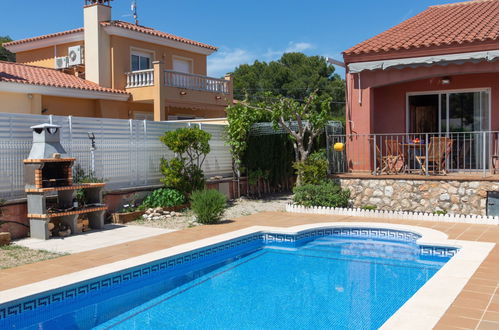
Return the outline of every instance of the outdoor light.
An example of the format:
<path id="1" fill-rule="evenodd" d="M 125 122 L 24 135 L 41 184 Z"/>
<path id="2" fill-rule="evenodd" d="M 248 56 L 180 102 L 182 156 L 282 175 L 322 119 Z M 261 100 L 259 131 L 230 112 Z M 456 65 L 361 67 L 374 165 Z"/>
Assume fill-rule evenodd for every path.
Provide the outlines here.
<path id="1" fill-rule="evenodd" d="M 219 95 L 215 96 L 216 99 L 219 100 L 223 97 L 220 96 Z"/>
<path id="2" fill-rule="evenodd" d="M 183 91 L 182 92 L 181 90 L 180 95 L 187 95 L 187 92 Z"/>
<path id="3" fill-rule="evenodd" d="M 446 77 L 442 78 L 441 82 L 443 85 L 447 85 L 450 84 L 451 80 L 449 77 Z"/>

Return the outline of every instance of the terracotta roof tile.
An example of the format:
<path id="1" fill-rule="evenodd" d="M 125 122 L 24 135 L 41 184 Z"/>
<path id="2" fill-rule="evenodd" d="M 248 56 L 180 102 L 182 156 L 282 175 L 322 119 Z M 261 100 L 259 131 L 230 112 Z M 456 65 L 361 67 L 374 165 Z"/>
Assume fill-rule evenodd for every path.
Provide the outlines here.
<path id="1" fill-rule="evenodd" d="M 82 32 L 84 31 L 84 28 L 79 28 L 71 30 L 65 31 L 64 31 L 56 33 L 39 36 L 20 40 L 12 41 L 13 42 L 4 43 L 3 46 L 7 46 L 16 45 L 27 43 L 40 40 L 56 37 L 70 34 Z"/>
<path id="2" fill-rule="evenodd" d="M 129 30 L 143 33 L 159 37 L 197 46 L 217 51 L 218 48 L 213 46 L 195 41 L 164 32 L 156 30 L 155 29 L 126 22 L 122 21 L 114 20 L 116 21 L 112 21 L 100 23 L 104 26 L 113 26 Z"/>
<path id="3" fill-rule="evenodd" d="M 0 61 L 0 82 L 6 82 L 44 86 L 66 88 L 70 88 L 89 91 L 113 93 L 118 94 L 129 94 L 125 91 L 102 87 L 97 84 L 80 78 L 73 75 L 68 74 L 52 69 L 16 63 Z"/>
<path id="4" fill-rule="evenodd" d="M 499 0 L 476 0 L 451 4 L 432 6 L 419 14 L 384 32 L 372 38 L 358 44 L 344 52 L 345 55 L 380 53 L 404 49 L 411 49 L 435 47 L 449 45 L 456 45 L 489 41 L 499 41 Z"/>
<path id="5" fill-rule="evenodd" d="M 205 48 L 216 51 L 218 48 L 210 45 L 188 39 L 177 36 L 164 32 L 159 31 L 152 28 L 141 26 L 126 22 L 120 21 L 109 21 L 100 23 L 104 26 L 114 26 L 125 29 L 155 36 L 176 41 L 196 46 Z M 71 34 L 85 31 L 84 28 L 80 28 L 56 33 L 44 35 L 26 39 L 18 40 L 2 44 L 7 47 L 10 46 L 18 45 L 40 40 Z"/>

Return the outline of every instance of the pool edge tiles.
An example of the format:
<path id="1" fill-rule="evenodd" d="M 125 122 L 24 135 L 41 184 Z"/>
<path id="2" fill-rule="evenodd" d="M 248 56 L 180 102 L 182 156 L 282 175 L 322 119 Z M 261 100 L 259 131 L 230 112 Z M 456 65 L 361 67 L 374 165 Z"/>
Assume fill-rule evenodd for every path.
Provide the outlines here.
<path id="1" fill-rule="evenodd" d="M 357 237 L 371 237 L 378 238 L 383 237 L 417 243 L 420 247 L 420 252 L 440 256 L 453 256 L 457 247 L 461 250 L 446 265 L 451 264 L 450 271 L 463 267 L 463 262 L 471 265 L 464 265 L 468 269 L 476 269 L 485 258 L 492 247 L 487 252 L 484 243 L 456 241 L 449 241 L 445 234 L 429 228 L 412 226 L 375 223 L 345 223 L 337 222 L 305 225 L 287 228 L 256 226 L 184 244 L 132 258 L 43 281 L 0 292 L 0 317 L 21 313 L 36 308 L 37 301 L 33 302 L 33 298 L 40 299 L 41 306 L 46 305 L 52 299 L 40 294 L 51 290 L 51 296 L 61 297 L 60 291 L 71 285 L 101 278 L 108 281 L 105 277 L 125 274 L 114 274 L 137 268 L 127 278 L 146 275 L 151 271 L 152 263 L 164 263 L 166 268 L 169 264 L 175 265 L 193 261 L 197 259 L 192 257 L 201 248 L 203 254 L 210 254 L 240 246 L 249 242 L 261 241 L 263 245 L 273 241 L 296 242 L 304 239 L 334 234 Z M 442 310 L 442 315 L 450 304 L 461 290 L 465 283 L 463 278 L 457 283 L 460 288 L 450 302 L 442 302 L 439 308 L 432 306 L 434 310 Z M 393 322 L 399 327 L 397 322 L 404 319 L 403 315 L 398 317 L 398 311 L 385 324 L 388 329 Z M 419 292 L 424 290 L 424 285 L 400 310 L 413 315 L 413 308 L 408 311 L 406 306 L 414 298 L 420 296 Z M 443 277 L 444 282 L 438 281 L 437 286 L 441 288 L 445 287 L 449 277 Z M 453 259 L 461 260 L 461 264 L 454 265 Z M 94 289 L 100 289 L 100 284 L 94 284 Z M 452 294 L 457 290 L 447 289 Z M 470 273 L 468 279 L 473 274 L 474 270 Z M 82 283 L 84 287 L 90 283 Z M 428 323 L 437 321 L 432 319 Z M 84 288 L 81 293 L 86 293 Z"/>

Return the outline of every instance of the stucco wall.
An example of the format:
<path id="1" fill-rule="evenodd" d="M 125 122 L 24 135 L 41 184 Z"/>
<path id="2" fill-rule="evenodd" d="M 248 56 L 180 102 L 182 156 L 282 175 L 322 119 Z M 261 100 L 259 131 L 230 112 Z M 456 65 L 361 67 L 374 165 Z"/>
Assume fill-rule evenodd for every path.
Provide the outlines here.
<path id="1" fill-rule="evenodd" d="M 60 57 L 68 55 L 68 47 L 83 45 L 83 41 L 79 42 L 66 43 L 55 46 L 53 46 L 21 52 L 16 53 L 16 62 L 21 63 L 32 65 L 45 67 L 50 68 L 55 68 L 55 57 Z"/>
<path id="2" fill-rule="evenodd" d="M 441 78 L 433 78 L 409 82 L 376 88 L 374 90 L 374 102 L 373 125 L 374 133 L 404 133 L 406 130 L 406 94 L 412 92 L 439 91 L 479 88 L 491 88 L 491 126 L 492 130 L 499 130 L 499 73 L 489 73 L 487 74 L 478 74 L 456 75 L 451 77 L 451 83 L 448 85 L 441 85 Z"/>
<path id="3" fill-rule="evenodd" d="M 66 116 L 70 115 L 84 117 L 94 117 L 128 119 L 129 115 L 130 104 L 126 102 L 103 100 L 84 99 L 49 96 L 42 96 L 42 108 L 46 110 L 45 114 L 50 115 L 48 114 Z"/>
<path id="4" fill-rule="evenodd" d="M 426 212 L 446 211 L 452 214 L 467 214 L 486 215 L 486 205 L 487 191 L 499 191 L 499 182 L 482 181 L 422 180 L 369 179 L 343 179 L 337 179 L 342 187 L 350 190 L 353 207 L 363 207 L 369 205 L 376 206 L 378 210 L 392 210 Z"/>
<path id="5" fill-rule="evenodd" d="M 0 92 L 0 112 L 13 113 L 36 114 L 41 114 L 42 100 L 41 95 L 35 94 L 14 93 L 6 92 Z"/>
<path id="6" fill-rule="evenodd" d="M 153 61 L 160 60 L 164 62 L 166 70 L 171 70 L 173 67 L 173 57 L 178 56 L 193 59 L 193 73 L 201 75 L 207 75 L 206 59 L 206 55 L 198 54 L 178 49 L 162 46 L 141 41 L 115 36 L 111 36 L 112 86 L 113 88 L 124 89 L 126 82 L 126 78 L 125 73 L 131 71 L 131 53 L 132 49 L 145 52 L 149 51 L 154 53 Z"/>

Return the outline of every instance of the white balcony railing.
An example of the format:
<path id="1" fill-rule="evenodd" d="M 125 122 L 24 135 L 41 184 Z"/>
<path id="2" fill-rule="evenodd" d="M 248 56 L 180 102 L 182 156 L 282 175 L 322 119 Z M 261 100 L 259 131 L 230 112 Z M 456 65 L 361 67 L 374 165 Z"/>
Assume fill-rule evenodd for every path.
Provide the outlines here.
<path id="1" fill-rule="evenodd" d="M 152 69 L 148 69 L 146 70 L 134 71 L 126 73 L 127 77 L 127 83 L 126 88 L 143 87 L 149 86 L 153 86 L 154 84 L 154 70 Z"/>
<path id="2" fill-rule="evenodd" d="M 229 94 L 229 85 L 227 80 L 214 78 L 209 77 L 200 75 L 177 72 L 175 71 L 165 70 L 164 75 L 165 73 L 165 85 L 169 87 L 174 87 L 203 91 L 218 93 L 222 93 Z"/>

